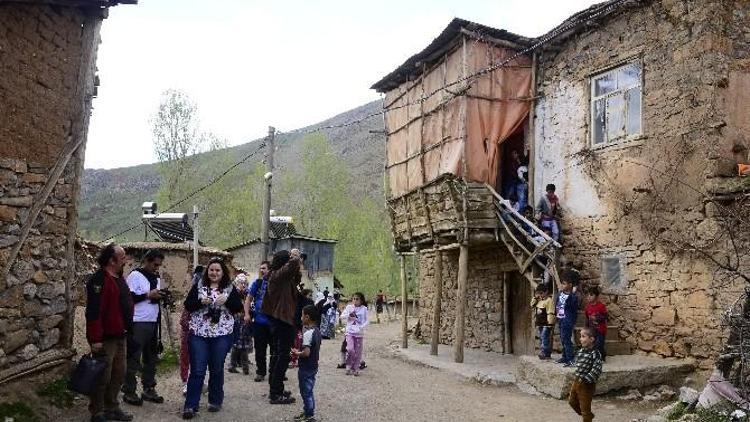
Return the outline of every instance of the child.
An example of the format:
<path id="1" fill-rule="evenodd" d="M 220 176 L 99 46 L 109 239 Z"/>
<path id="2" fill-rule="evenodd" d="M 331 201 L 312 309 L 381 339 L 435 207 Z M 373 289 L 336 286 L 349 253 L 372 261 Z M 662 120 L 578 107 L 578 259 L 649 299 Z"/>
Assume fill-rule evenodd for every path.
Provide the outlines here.
<path id="1" fill-rule="evenodd" d="M 562 357 L 556 362 L 562 364 L 567 367 L 573 364 L 574 353 L 572 340 L 573 330 L 576 323 L 578 307 L 578 299 L 576 295 L 572 290 L 571 273 L 564 271 L 561 275 L 561 290 L 557 294 L 554 301 L 555 305 L 555 316 L 559 322 L 560 336 L 560 340 L 563 348 Z"/>
<path id="2" fill-rule="evenodd" d="M 312 290 L 304 288 L 298 294 L 298 301 L 296 306 L 295 319 L 296 336 L 294 341 L 293 348 L 299 349 L 301 347 L 303 328 L 301 321 L 302 309 L 306 306 L 315 304 L 312 298 Z M 289 364 L 289 368 L 293 368 L 297 366 L 297 356 L 292 353 Z"/>
<path id="3" fill-rule="evenodd" d="M 303 412 L 293 420 L 297 421 L 312 422 L 316 421 L 314 416 L 315 406 L 315 402 L 313 392 L 317 373 L 320 347 L 322 339 L 317 324 L 320 317 L 316 307 L 311 305 L 306 305 L 302 310 L 301 321 L 304 329 L 301 350 L 296 349 L 292 349 L 292 353 L 298 357 L 298 375 L 300 394 L 303 400 Z"/>
<path id="4" fill-rule="evenodd" d="M 554 305 L 545 284 L 539 284 L 536 289 L 534 297 L 531 302 L 531 305 L 534 310 L 534 318 L 540 340 L 540 348 L 539 359 L 544 360 L 549 359 L 551 355 L 551 335 L 555 320 Z"/>
<path id="5" fill-rule="evenodd" d="M 539 199 L 536 211 L 539 213 L 542 228 L 547 227 L 551 229 L 553 239 L 559 242 L 559 227 L 558 220 L 560 212 L 559 205 L 559 200 L 555 193 L 556 189 L 555 184 L 548 184 L 546 187 L 546 195 Z"/>
<path id="6" fill-rule="evenodd" d="M 363 342 L 366 327 L 369 323 L 368 318 L 368 311 L 363 293 L 358 292 L 353 295 L 351 304 L 347 305 L 342 314 L 341 319 L 346 321 L 346 349 L 347 355 L 346 362 L 348 368 L 346 374 L 351 375 L 358 376 L 362 359 Z"/>
<path id="7" fill-rule="evenodd" d="M 602 371 L 602 362 L 601 357 L 597 349 L 593 347 L 594 343 L 595 330 L 590 327 L 584 327 L 580 333 L 580 341 L 582 348 L 579 350 L 575 360 L 576 364 L 576 369 L 574 375 L 574 381 L 571 387 L 569 398 L 569 404 L 577 414 L 581 415 L 584 422 L 592 422 L 594 415 L 591 410 L 591 403 L 597 381 Z"/>
<path id="8" fill-rule="evenodd" d="M 592 286 L 588 289 L 587 296 L 587 304 L 585 308 L 586 326 L 595 329 L 595 347 L 600 353 L 602 361 L 606 361 L 605 342 L 607 327 L 607 323 L 608 315 L 606 307 L 600 300 L 600 291 L 598 286 Z"/>

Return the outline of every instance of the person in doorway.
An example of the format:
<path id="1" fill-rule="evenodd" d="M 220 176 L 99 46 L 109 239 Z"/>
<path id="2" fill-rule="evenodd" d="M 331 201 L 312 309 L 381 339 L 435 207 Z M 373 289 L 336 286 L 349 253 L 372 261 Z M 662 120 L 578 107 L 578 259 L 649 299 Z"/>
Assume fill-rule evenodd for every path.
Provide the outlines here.
<path id="1" fill-rule="evenodd" d="M 318 367 L 319 356 L 322 337 L 318 327 L 318 320 L 320 316 L 315 306 L 308 305 L 303 308 L 301 319 L 304 329 L 302 344 L 300 349 L 292 349 L 292 353 L 297 356 L 299 361 L 298 378 L 300 392 L 303 402 L 303 412 L 295 418 L 295 421 L 311 422 L 315 422 L 315 403 L 313 391 L 314 389 Z"/>
<path id="2" fill-rule="evenodd" d="M 260 382 L 264 380 L 267 373 L 267 362 L 266 357 L 271 335 L 270 328 L 270 322 L 268 318 L 261 310 L 263 301 L 268 285 L 268 272 L 270 265 L 270 261 L 263 261 L 260 266 L 258 272 L 258 277 L 249 288 L 244 304 L 244 321 L 249 324 L 252 320 L 252 328 L 254 343 L 256 370 L 255 382 Z"/>
<path id="3" fill-rule="evenodd" d="M 596 383 L 602 371 L 602 360 L 598 350 L 594 346 L 595 329 L 588 327 L 584 327 L 580 333 L 580 338 L 581 348 L 576 356 L 575 362 L 576 368 L 574 375 L 574 380 L 569 395 L 569 404 L 577 414 L 582 416 L 583 422 L 591 422 L 594 418 L 591 408 L 592 399 L 595 391 Z"/>
<path id="4" fill-rule="evenodd" d="M 161 315 L 160 301 L 162 297 L 159 270 L 164 259 L 163 253 L 157 249 L 150 249 L 144 254 L 142 265 L 131 272 L 127 278 L 127 283 L 131 293 L 134 304 L 133 324 L 128 339 L 128 352 L 126 376 L 123 388 L 123 401 L 131 405 L 141 406 L 144 400 L 156 403 L 163 403 L 165 399 L 156 392 L 156 366 L 158 359 L 158 350 Z M 140 373 L 142 392 L 140 396 L 136 395 L 137 382 L 136 373 Z"/>
<path id="5" fill-rule="evenodd" d="M 380 323 L 380 316 L 383 312 L 383 309 L 385 301 L 385 294 L 384 294 L 382 289 L 379 289 L 377 294 L 376 297 L 376 318 L 378 323 Z"/>
<path id="6" fill-rule="evenodd" d="M 107 365 L 96 390 L 90 397 L 89 409 L 92 422 L 104 422 L 109 420 L 122 421 L 129 421 L 133 419 L 132 415 L 121 411 L 117 397 L 125 376 L 126 364 L 126 337 L 132 323 L 133 305 L 129 289 L 121 274 L 126 261 L 126 253 L 122 247 L 111 243 L 103 247 L 97 258 L 99 269 L 87 280 L 86 287 L 87 300 L 85 313 L 86 321 L 86 336 L 93 355 L 106 362 Z"/>
<path id="7" fill-rule="evenodd" d="M 560 333 L 560 339 L 563 349 L 562 356 L 557 362 L 562 364 L 567 367 L 573 365 L 574 354 L 572 338 L 574 328 L 576 323 L 578 308 L 578 300 L 577 296 L 572 290 L 571 273 L 563 271 L 561 275 L 561 289 L 557 294 L 554 301 L 555 305 L 555 316 L 558 321 Z"/>
<path id="8" fill-rule="evenodd" d="M 368 316 L 368 310 L 365 298 L 363 293 L 357 292 L 352 297 L 352 303 L 346 306 L 342 314 L 341 318 L 346 321 L 346 332 L 347 371 L 347 375 L 351 375 L 358 376 L 361 368 L 365 329 L 369 323 Z"/>
<path id="9" fill-rule="evenodd" d="M 271 331 L 271 355 L 269 369 L 269 404 L 290 404 L 296 401 L 289 392 L 284 389 L 284 383 L 290 359 L 290 353 L 296 332 L 294 318 L 298 296 L 298 286 L 301 282 L 301 253 L 297 248 L 290 251 L 283 250 L 275 253 L 271 262 L 268 287 L 263 301 L 261 310 L 269 319 Z"/>
<path id="10" fill-rule="evenodd" d="M 555 321 L 555 311 L 553 302 L 549 295 L 546 284 L 539 284 L 535 290 L 535 295 L 531 302 L 531 305 L 534 311 L 534 319 L 540 341 L 540 351 L 538 357 L 542 360 L 550 359 L 552 346 L 551 341 L 551 336 Z"/>
<path id="11" fill-rule="evenodd" d="M 209 374 L 208 389 L 208 412 L 217 412 L 221 410 L 224 398 L 224 363 L 232 345 L 234 322 L 234 315 L 242 310 L 242 301 L 239 294 L 232 284 L 228 269 L 222 258 L 211 258 L 201 280 L 191 288 L 184 302 L 185 308 L 191 312 L 189 327 L 191 333 L 189 339 L 190 361 L 190 370 L 187 392 L 182 415 L 183 419 L 192 419 L 199 408 L 201 392 L 207 370 Z"/>
<path id="12" fill-rule="evenodd" d="M 559 221 L 560 211 L 559 198 L 555 195 L 556 187 L 553 183 L 546 186 L 546 195 L 542 196 L 537 205 L 537 212 L 539 216 L 540 224 L 542 228 L 549 227 L 552 233 L 552 237 L 554 240 L 559 242 L 559 236 L 560 232 L 559 227 Z"/>
<path id="13" fill-rule="evenodd" d="M 606 361 L 605 341 L 607 329 L 607 323 L 608 315 L 606 305 L 600 301 L 600 290 L 598 286 L 592 286 L 588 288 L 586 297 L 587 299 L 587 304 L 585 308 L 586 326 L 594 328 L 595 342 L 595 348 L 599 351 L 602 361 Z"/>
<path id="14" fill-rule="evenodd" d="M 511 149 L 507 163 L 503 166 L 502 183 L 502 196 L 507 199 L 516 193 L 518 182 L 518 170 L 521 165 L 521 159 L 519 151 L 516 149 Z"/>
<path id="15" fill-rule="evenodd" d="M 517 209 L 519 212 L 523 212 L 528 204 L 527 200 L 528 196 L 528 167 L 525 165 L 521 165 L 517 171 L 517 181 L 516 185 Z"/>
<path id="16" fill-rule="evenodd" d="M 190 332 L 189 326 L 190 312 L 183 307 L 183 309 L 180 320 L 181 335 L 180 354 L 179 362 L 180 366 L 180 375 L 183 386 L 182 392 L 184 397 L 187 393 L 187 385 L 190 365 L 188 340 Z M 191 281 L 191 286 L 196 285 L 201 278 L 205 268 L 201 265 L 197 265 L 194 270 Z"/>

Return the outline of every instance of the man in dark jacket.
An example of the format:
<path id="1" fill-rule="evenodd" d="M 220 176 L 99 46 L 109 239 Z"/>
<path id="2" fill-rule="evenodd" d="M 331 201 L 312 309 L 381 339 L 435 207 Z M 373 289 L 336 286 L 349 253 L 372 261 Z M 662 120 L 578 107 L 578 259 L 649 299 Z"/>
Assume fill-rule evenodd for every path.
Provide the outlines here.
<path id="1" fill-rule="evenodd" d="M 92 422 L 104 422 L 109 420 L 124 421 L 132 420 L 133 416 L 122 411 L 119 405 L 117 396 L 124 379 L 126 366 L 126 336 L 132 323 L 133 305 L 129 289 L 122 276 L 123 267 L 126 261 L 126 254 L 123 248 L 114 244 L 109 244 L 102 249 L 97 259 L 100 269 L 90 277 L 86 284 L 87 302 L 85 314 L 87 339 L 90 345 L 92 354 L 107 362 L 107 367 L 96 391 L 90 398 L 89 408 Z"/>
<path id="2" fill-rule="evenodd" d="M 268 288 L 262 303 L 262 312 L 269 317 L 271 329 L 271 357 L 269 363 L 269 384 L 270 388 L 269 399 L 270 404 L 290 404 L 295 402 L 294 398 L 290 397 L 290 393 L 284 390 L 284 380 L 290 359 L 290 352 L 296 334 L 294 317 L 296 309 L 298 293 L 297 287 L 301 281 L 300 260 L 301 253 L 296 248 L 290 252 L 285 250 L 275 253 L 271 264 Z"/>

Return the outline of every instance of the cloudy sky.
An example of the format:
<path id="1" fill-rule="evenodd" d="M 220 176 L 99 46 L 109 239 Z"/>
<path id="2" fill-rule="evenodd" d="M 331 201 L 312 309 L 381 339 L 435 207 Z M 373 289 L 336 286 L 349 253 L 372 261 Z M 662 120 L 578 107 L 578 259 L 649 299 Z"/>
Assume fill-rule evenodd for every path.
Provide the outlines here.
<path id="1" fill-rule="evenodd" d="M 369 87 L 435 38 L 454 16 L 529 36 L 537 36 L 547 31 L 572 14 L 596 2 L 591 0 L 452 0 L 382 1 L 318 0 L 257 1 L 253 0 L 141 0 L 137 6 L 125 5 L 113 8 L 103 26 L 97 66 L 101 82 L 90 125 L 85 164 L 87 168 L 113 168 L 155 162 L 149 118 L 157 109 L 162 91 L 171 88 L 183 90 L 198 104 L 201 129 L 215 133 L 236 145 L 264 136 L 269 125 L 288 130 L 311 124 L 379 98 Z"/>

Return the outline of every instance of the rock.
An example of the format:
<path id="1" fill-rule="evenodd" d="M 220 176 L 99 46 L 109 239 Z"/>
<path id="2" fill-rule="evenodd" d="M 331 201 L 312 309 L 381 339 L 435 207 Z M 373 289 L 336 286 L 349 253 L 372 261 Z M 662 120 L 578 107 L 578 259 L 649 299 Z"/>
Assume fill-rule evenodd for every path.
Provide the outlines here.
<path id="1" fill-rule="evenodd" d="M 35 357 L 39 354 L 39 349 L 36 345 L 32 344 L 27 344 L 22 350 L 19 355 L 22 359 L 26 361 L 31 359 Z"/>
<path id="2" fill-rule="evenodd" d="M 33 196 L 21 196 L 19 197 L 4 197 L 0 198 L 0 205 L 4 205 L 16 207 L 31 207 L 33 203 Z"/>
<path id="3" fill-rule="evenodd" d="M 19 173 L 26 173 L 28 168 L 26 163 L 21 160 L 9 158 L 0 158 L 0 168 L 12 170 Z"/>
<path id="4" fill-rule="evenodd" d="M 632 401 L 636 400 L 640 400 L 644 397 L 643 396 L 637 389 L 631 389 L 625 394 L 617 397 L 617 399 L 621 400 Z"/>
<path id="5" fill-rule="evenodd" d="M 693 388 L 687 387 L 681 387 L 679 391 L 679 400 L 681 403 L 688 404 L 695 402 L 699 396 L 699 392 Z"/>
<path id="6" fill-rule="evenodd" d="M 39 323 L 39 327 L 43 330 L 47 330 L 57 326 L 57 325 L 65 319 L 62 315 L 53 315 L 48 318 L 46 318 Z"/>
<path id="7" fill-rule="evenodd" d="M 55 314 L 52 309 L 52 307 L 48 305 L 44 305 L 40 303 L 35 300 L 31 301 L 26 301 L 23 306 L 23 311 L 25 316 L 30 317 L 40 317 L 49 316 Z"/>
<path id="8" fill-rule="evenodd" d="M 16 217 L 17 213 L 17 211 L 15 208 L 3 205 L 0 205 L 0 221 L 14 221 Z"/>
<path id="9" fill-rule="evenodd" d="M 22 301 L 24 292 L 23 287 L 19 286 L 13 286 L 0 293 L 0 307 L 17 307 Z"/>
<path id="10" fill-rule="evenodd" d="M 34 283 L 35 282 L 41 284 L 46 283 L 48 280 L 46 273 L 40 270 L 41 271 L 36 271 L 33 276 Z"/>
<path id="11" fill-rule="evenodd" d="M 26 283 L 23 287 L 23 294 L 26 299 L 32 299 L 36 296 L 37 292 L 37 287 L 35 284 L 31 283 Z"/>
<path id="12" fill-rule="evenodd" d="M 730 415 L 731 420 L 734 421 L 742 421 L 746 420 L 747 414 L 747 413 L 742 410 L 738 409 L 733 411 Z"/>
<path id="13" fill-rule="evenodd" d="M 63 295 L 65 292 L 65 284 L 62 282 L 48 282 L 50 283 L 40 284 L 38 292 L 38 296 L 44 299 L 52 299 L 59 296 Z"/>
<path id="14" fill-rule="evenodd" d="M 52 347 L 58 343 L 60 339 L 60 330 L 57 328 L 53 328 L 46 335 L 42 337 L 39 344 L 41 350 L 46 350 Z"/>
<path id="15" fill-rule="evenodd" d="M 12 273 L 22 282 L 26 282 L 31 278 L 34 273 L 34 267 L 30 262 L 19 260 L 18 259 L 12 267 Z"/>
<path id="16" fill-rule="evenodd" d="M 29 334 L 26 330 L 21 330 L 13 333 L 7 336 L 3 348 L 6 354 L 9 354 L 13 352 L 23 345 L 28 341 Z"/>
<path id="17" fill-rule="evenodd" d="M 22 181 L 26 183 L 32 184 L 35 183 L 44 183 L 47 179 L 46 175 L 42 174 L 32 173 L 25 173 L 22 177 Z"/>
<path id="18" fill-rule="evenodd" d="M 17 243 L 19 239 L 19 237 L 14 235 L 0 235 L 0 248 L 3 248 L 11 246 Z M 2 220 L 1 216 L 0 215 L 0 220 Z"/>
<path id="19" fill-rule="evenodd" d="M 667 385 L 661 385 L 656 390 L 657 394 L 661 397 L 661 400 L 672 400 L 677 394 L 677 393 L 671 386 Z"/>

